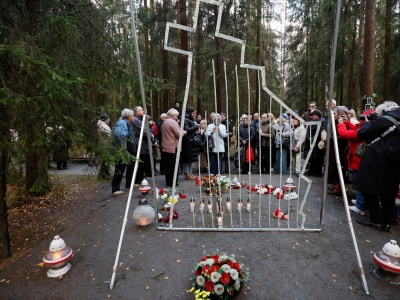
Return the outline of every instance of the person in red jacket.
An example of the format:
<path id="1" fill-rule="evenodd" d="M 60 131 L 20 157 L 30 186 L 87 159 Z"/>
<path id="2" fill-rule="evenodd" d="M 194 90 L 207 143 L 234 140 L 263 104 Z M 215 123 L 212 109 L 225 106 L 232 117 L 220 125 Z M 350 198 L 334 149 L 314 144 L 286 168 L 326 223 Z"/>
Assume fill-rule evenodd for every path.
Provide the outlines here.
<path id="1" fill-rule="evenodd" d="M 357 132 L 360 127 L 362 122 L 355 125 L 352 123 L 347 115 L 343 115 L 338 118 L 337 132 L 339 136 L 344 139 L 349 140 L 349 147 L 347 155 L 347 172 L 349 181 L 353 181 L 354 177 L 355 177 L 358 170 L 361 159 L 361 157 L 357 156 L 355 152 L 358 146 L 362 141 L 357 138 Z M 365 206 L 364 199 L 361 193 L 357 191 L 356 194 L 356 199 L 352 199 L 354 206 L 349 206 L 349 210 L 365 216 Z"/>

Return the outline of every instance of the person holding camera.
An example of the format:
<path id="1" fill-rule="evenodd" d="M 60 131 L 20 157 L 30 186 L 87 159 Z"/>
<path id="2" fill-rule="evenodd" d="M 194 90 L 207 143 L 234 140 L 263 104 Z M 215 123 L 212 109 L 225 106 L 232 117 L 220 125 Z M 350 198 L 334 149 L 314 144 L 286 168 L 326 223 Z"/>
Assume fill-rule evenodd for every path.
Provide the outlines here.
<path id="1" fill-rule="evenodd" d="M 358 132 L 357 137 L 362 140 L 365 140 L 368 145 L 367 150 L 361 160 L 357 175 L 353 184 L 354 189 L 361 192 L 364 197 L 366 207 L 370 212 L 370 218 L 366 220 L 361 219 L 356 221 L 361 225 L 382 231 L 390 232 L 391 225 L 395 211 L 395 200 L 399 185 L 400 167 L 400 160 L 390 158 L 387 154 L 386 144 L 393 135 L 399 132 L 392 128 L 396 125 L 389 118 L 394 118 L 398 123 L 400 120 L 400 107 L 394 102 L 390 101 L 386 101 L 376 108 L 376 112 L 377 118 L 371 122 L 367 117 Z"/>
<path id="2" fill-rule="evenodd" d="M 362 158 L 356 155 L 356 149 L 362 142 L 357 136 L 358 131 L 363 121 L 360 122 L 355 125 L 351 122 L 350 118 L 346 115 L 342 115 L 338 120 L 337 131 L 339 136 L 349 141 L 347 156 L 347 178 L 351 183 L 357 175 L 357 173 L 361 159 Z M 354 204 L 353 206 L 349 206 L 349 210 L 362 215 L 365 215 L 365 208 L 364 199 L 360 191 L 356 191 L 356 199 L 352 200 Z"/>

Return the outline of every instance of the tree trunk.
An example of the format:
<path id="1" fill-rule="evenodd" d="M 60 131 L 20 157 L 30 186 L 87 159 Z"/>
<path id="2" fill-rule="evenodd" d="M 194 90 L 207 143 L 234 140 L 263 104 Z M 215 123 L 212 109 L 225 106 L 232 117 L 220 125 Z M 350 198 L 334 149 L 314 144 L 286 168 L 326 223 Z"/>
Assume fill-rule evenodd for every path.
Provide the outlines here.
<path id="1" fill-rule="evenodd" d="M 7 166 L 6 153 L 7 155 L 6 145 L 9 144 L 9 130 L 7 126 L 1 126 L 0 139 L 1 143 L 0 148 L 0 262 L 11 256 L 10 255 L 10 240 L 8 228 L 9 228 L 8 221 L 8 211 L 6 201 L 6 193 L 7 187 L 6 176 Z M 0 105 L 0 120 L 3 125 L 5 124 L 6 108 L 2 105 Z"/>
<path id="2" fill-rule="evenodd" d="M 364 18 L 365 4 L 365 0 L 361 0 L 360 4 L 359 15 L 359 26 L 358 41 L 356 51 L 356 57 L 360 57 L 360 61 L 356 60 L 356 68 L 354 77 L 355 79 L 354 85 L 355 87 L 354 94 L 354 98 L 358 100 L 358 103 L 359 103 L 363 103 L 362 102 L 360 95 L 360 80 L 361 66 L 362 56 L 361 51 L 364 40 Z M 361 106 L 358 104 L 357 108 Z M 363 107 L 362 110 L 364 109 Z"/>
<path id="3" fill-rule="evenodd" d="M 369 97 L 371 97 L 373 93 L 374 89 L 374 67 L 375 45 L 375 14 L 376 10 L 375 5 L 375 0 L 366 0 L 366 7 L 365 34 L 364 53 L 363 76 L 363 93 Z"/>
<path id="4" fill-rule="evenodd" d="M 26 151 L 26 191 L 35 195 L 44 195 L 49 191 L 48 166 L 46 160 L 46 141 L 44 124 L 42 120 L 35 118 L 27 118 L 26 125 L 27 130 Z M 27 26 L 30 35 L 33 37 L 40 31 L 39 16 L 41 16 L 42 10 L 42 2 L 33 0 L 26 0 L 27 11 L 29 12 L 27 21 L 30 26 Z M 37 105 L 27 103 L 27 111 L 32 115 L 36 115 L 40 116 L 40 111 Z M 32 90 L 32 94 L 37 93 L 34 86 L 27 86 L 27 90 Z"/>
<path id="5" fill-rule="evenodd" d="M 169 68 L 168 51 L 163 49 L 162 52 L 162 56 L 163 64 L 162 68 L 163 72 L 163 76 L 164 84 L 167 84 L 169 81 Z M 170 108 L 169 105 L 169 90 L 164 88 L 162 98 L 162 107 L 161 105 L 162 112 L 166 113 Z M 167 20 L 167 15 L 168 11 L 167 4 L 168 0 L 163 0 L 163 14 L 164 24 L 166 24 Z"/>
<path id="6" fill-rule="evenodd" d="M 385 35 L 384 58 L 384 80 L 385 84 L 384 91 L 384 99 L 388 101 L 391 97 L 390 73 L 391 65 L 390 59 L 391 49 L 391 33 L 392 11 L 392 0 L 387 0 L 386 3 L 386 7 L 385 30 Z"/>
<path id="7" fill-rule="evenodd" d="M 178 65 L 177 88 L 177 99 L 175 99 L 175 102 L 180 104 L 180 108 L 182 106 L 186 84 L 187 74 L 187 63 L 188 63 L 186 55 L 178 54 Z M 177 4 L 178 12 L 178 24 L 185 26 L 187 26 L 186 4 L 186 0 L 178 0 L 178 6 Z M 178 37 L 178 48 L 184 50 L 188 50 L 188 32 L 185 30 L 179 30 Z"/>
<path id="8" fill-rule="evenodd" d="M 222 58 L 220 45 L 221 39 L 219 38 L 214 38 L 215 50 L 215 67 L 216 91 L 216 95 L 215 95 L 217 103 L 217 107 L 215 109 L 216 112 L 220 113 L 223 111 L 225 111 L 225 107 L 223 106 L 222 95 L 222 82 L 223 78 L 222 73 Z M 217 22 L 218 10 L 218 6 L 214 6 L 215 25 Z"/>

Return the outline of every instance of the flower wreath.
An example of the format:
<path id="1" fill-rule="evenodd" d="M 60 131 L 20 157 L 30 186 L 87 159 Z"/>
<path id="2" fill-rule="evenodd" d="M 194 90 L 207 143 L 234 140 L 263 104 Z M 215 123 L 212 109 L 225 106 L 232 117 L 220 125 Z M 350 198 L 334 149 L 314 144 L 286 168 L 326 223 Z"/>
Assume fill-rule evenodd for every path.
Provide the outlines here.
<path id="1" fill-rule="evenodd" d="M 205 176 L 201 178 L 201 185 L 205 188 L 210 188 L 221 187 L 221 189 L 226 189 L 231 183 L 229 177 L 222 175 L 205 175 Z"/>
<path id="2" fill-rule="evenodd" d="M 160 222 L 164 221 L 165 223 L 169 223 L 170 219 L 170 214 L 172 203 L 173 202 L 174 206 L 178 201 L 178 199 L 182 199 L 186 198 L 186 195 L 182 193 L 184 192 L 179 192 L 174 196 L 172 196 L 172 191 L 168 189 L 161 188 L 160 190 L 156 189 L 159 205 L 163 207 L 161 207 L 158 212 L 158 221 Z M 177 211 L 173 209 L 172 215 L 173 219 L 178 219 L 179 215 Z"/>
<path id="3" fill-rule="evenodd" d="M 215 253 L 213 254 L 204 256 L 196 265 L 194 269 L 193 286 L 191 290 L 189 291 L 195 293 L 195 299 L 203 299 L 208 296 L 214 299 L 229 299 L 239 292 L 243 282 L 247 282 L 248 275 L 241 265 L 237 261 L 234 255 L 229 255 L 225 253 Z"/>

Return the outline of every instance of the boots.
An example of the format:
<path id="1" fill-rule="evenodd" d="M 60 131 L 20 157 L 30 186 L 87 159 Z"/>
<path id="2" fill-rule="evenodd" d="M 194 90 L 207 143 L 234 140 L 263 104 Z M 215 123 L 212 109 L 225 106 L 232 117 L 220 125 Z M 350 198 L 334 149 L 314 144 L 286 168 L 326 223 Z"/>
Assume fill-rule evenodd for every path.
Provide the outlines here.
<path id="1" fill-rule="evenodd" d="M 327 188 L 327 193 L 333 195 L 340 195 L 342 194 L 340 184 L 338 183 L 333 183 L 335 184 L 330 184 L 327 186 L 328 190 Z"/>
<path id="2" fill-rule="evenodd" d="M 367 227 L 380 231 L 390 232 L 391 226 L 391 224 L 384 224 L 377 222 L 375 222 L 371 219 L 367 220 L 357 220 L 357 223 L 363 226 Z"/>

